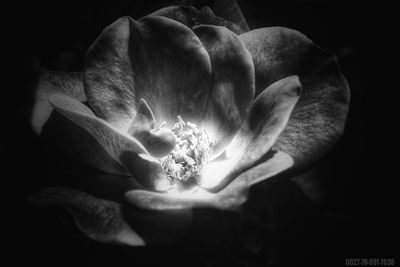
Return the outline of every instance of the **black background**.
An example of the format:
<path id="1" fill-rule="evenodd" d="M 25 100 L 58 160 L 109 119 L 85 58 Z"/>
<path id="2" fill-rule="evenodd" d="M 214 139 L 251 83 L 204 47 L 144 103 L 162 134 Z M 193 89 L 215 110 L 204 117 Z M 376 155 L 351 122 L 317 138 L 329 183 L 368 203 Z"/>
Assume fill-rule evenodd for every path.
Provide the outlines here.
<path id="1" fill-rule="evenodd" d="M 168 4 L 161 1 L 133 1 L 116 0 L 98 2 L 56 1 L 49 3 L 24 3 L 19 1 L 1 6 L 6 23 L 2 30 L 4 78 L 2 84 L 2 156 L 1 195 L 2 217 L 0 262 L 9 261 L 13 264 L 36 266 L 106 265 L 118 266 L 126 263 L 134 266 L 167 264 L 203 266 L 298 266 L 302 265 L 345 266 L 345 258 L 394 258 L 399 264 L 398 243 L 398 216 L 396 173 L 390 173 L 391 166 L 396 166 L 396 110 L 396 92 L 398 88 L 398 18 L 395 7 L 382 2 L 290 1 L 240 2 L 250 27 L 281 26 L 297 29 L 328 51 L 338 56 L 342 71 L 350 84 L 352 100 L 345 133 L 340 143 L 320 165 L 318 171 L 322 197 L 316 206 L 291 180 L 277 182 L 269 189 L 268 206 L 271 210 L 267 238 L 254 241 L 251 233 L 244 238 L 223 239 L 219 244 L 208 232 L 209 245 L 187 246 L 144 248 L 114 247 L 86 240 L 77 230 L 61 223 L 61 218 L 69 215 L 58 209 L 32 209 L 25 204 L 24 197 L 38 187 L 37 178 L 42 172 L 40 149 L 37 140 L 29 126 L 29 108 L 32 104 L 32 86 L 37 78 L 37 67 L 41 66 L 54 70 L 74 71 L 81 69 L 85 52 L 104 27 L 123 15 L 138 18 Z M 262 249 L 257 249 L 260 242 Z"/>

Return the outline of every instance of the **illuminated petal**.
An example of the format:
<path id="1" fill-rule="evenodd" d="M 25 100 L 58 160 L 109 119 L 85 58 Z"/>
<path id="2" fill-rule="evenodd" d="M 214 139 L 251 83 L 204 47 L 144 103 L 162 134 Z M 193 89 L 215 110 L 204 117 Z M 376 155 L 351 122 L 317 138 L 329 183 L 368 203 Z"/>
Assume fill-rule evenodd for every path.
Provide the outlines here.
<path id="1" fill-rule="evenodd" d="M 125 195 L 127 202 L 134 206 L 136 206 L 144 209 L 155 210 L 166 210 L 183 209 L 187 209 L 197 207 L 215 207 L 216 199 L 216 195 L 205 191 L 199 192 L 195 195 L 187 194 L 183 193 L 173 194 L 154 192 L 143 190 L 130 190 Z"/>
<path id="2" fill-rule="evenodd" d="M 75 156 L 85 159 L 93 167 L 102 169 L 107 168 L 111 163 L 124 165 L 131 173 L 140 184 L 150 188 L 154 188 L 154 184 L 158 184 L 158 179 L 164 179 L 163 171 L 161 166 L 157 160 L 151 157 L 141 143 L 127 134 L 122 133 L 106 122 L 98 118 L 83 104 L 65 95 L 56 94 L 51 96 L 49 100 L 57 112 L 65 118 L 64 122 L 59 125 L 59 131 L 62 126 L 66 128 L 73 126 L 75 130 L 69 131 L 70 134 L 64 134 L 55 136 L 60 144 L 71 146 L 65 149 L 74 149 L 80 153 Z M 76 130 L 80 127 L 83 128 L 80 135 Z M 109 172 L 116 174 L 116 169 L 109 170 Z M 125 172 L 121 174 L 128 174 L 124 168 Z M 51 130 L 49 134 L 54 134 Z M 60 139 L 65 137 L 65 141 Z M 103 155 L 105 151 L 107 155 Z"/>
<path id="3" fill-rule="evenodd" d="M 133 190 L 129 191 L 125 194 L 126 200 L 131 204 L 146 209 L 155 210 L 184 209 L 200 207 L 204 207 L 221 209 L 235 209 L 246 201 L 249 187 L 254 184 L 258 183 L 276 175 L 292 166 L 293 162 L 290 156 L 282 152 L 274 152 L 270 159 L 241 174 L 233 181 L 221 191 L 217 193 L 211 193 L 203 190 L 193 193 L 190 192 L 186 193 L 172 194 L 151 192 L 143 190 Z"/>
<path id="4" fill-rule="evenodd" d="M 77 73 L 55 72 L 51 71 L 43 70 L 40 75 L 37 86 L 35 90 L 35 101 L 32 114 L 31 122 L 35 133 L 39 135 L 45 122 L 48 120 L 53 109 L 49 103 L 48 99 L 51 94 L 58 93 L 62 93 L 70 96 L 84 102 L 85 98 L 83 86 L 83 77 L 81 73 Z"/>
<path id="5" fill-rule="evenodd" d="M 89 237 L 100 242 L 119 244 L 123 244 L 135 246 L 141 246 L 145 245 L 144 241 L 128 224 L 123 217 L 121 210 L 121 205 L 115 202 L 97 198 L 82 192 L 66 188 L 47 188 L 29 197 L 29 203 L 37 205 L 42 205 L 59 204 L 64 206 L 70 212 L 74 219 L 76 224 L 81 231 Z"/>
<path id="6" fill-rule="evenodd" d="M 254 97 L 254 68 L 251 56 L 247 49 L 237 35 L 223 27 L 213 26 L 199 26 L 194 28 L 194 32 L 200 38 L 210 57 L 212 67 L 213 83 L 208 102 L 206 117 L 202 125 L 211 136 L 215 143 L 214 154 L 218 154 L 232 139 L 240 127 L 249 112 L 249 108 Z"/>
<path id="7" fill-rule="evenodd" d="M 271 85 L 258 95 L 252 106 L 247 119 L 244 123 L 232 142 L 227 148 L 225 152 L 226 159 L 209 163 L 205 168 L 200 184 L 204 188 L 214 191 L 219 191 L 234 179 L 242 172 L 263 161 L 269 160 L 267 154 L 270 150 L 285 127 L 292 111 L 300 96 L 301 86 L 297 76 L 290 76 Z"/>
<path id="8" fill-rule="evenodd" d="M 293 157 L 295 162 L 295 167 L 303 167 L 315 161 L 325 154 L 339 138 L 343 131 L 348 110 L 349 100 L 349 88 L 347 83 L 340 71 L 335 57 L 326 53 L 305 36 L 297 31 L 285 28 L 273 27 L 254 30 L 240 36 L 253 57 L 256 75 L 256 94 L 260 93 L 263 89 L 276 81 L 290 75 L 298 75 L 302 85 L 303 93 L 291 116 L 290 120 L 286 128 L 277 141 L 275 146 L 279 150 L 284 151 Z"/>
<path id="9" fill-rule="evenodd" d="M 167 121 L 167 126 L 172 126 L 176 119 L 176 115 L 181 115 L 183 119 L 196 122 L 201 120 L 205 109 L 211 81 L 211 67 L 210 60 L 206 51 L 197 37 L 189 28 L 178 22 L 161 16 L 149 16 L 136 21 L 128 17 L 123 17 L 106 28 L 88 51 L 84 76 L 86 94 L 90 105 L 98 116 L 104 119 L 123 131 L 127 131 L 130 123 L 136 114 L 139 102 L 141 98 L 145 99 L 153 111 L 156 119 L 160 122 Z"/>

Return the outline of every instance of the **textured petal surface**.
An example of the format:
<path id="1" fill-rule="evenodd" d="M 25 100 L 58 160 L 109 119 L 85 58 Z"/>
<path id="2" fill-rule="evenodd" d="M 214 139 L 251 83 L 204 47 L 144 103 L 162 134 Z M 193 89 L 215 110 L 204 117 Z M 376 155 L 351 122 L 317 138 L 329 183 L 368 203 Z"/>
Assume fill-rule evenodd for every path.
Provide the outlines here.
<path id="1" fill-rule="evenodd" d="M 254 69 L 251 55 L 237 35 L 223 27 L 215 26 L 199 26 L 194 28 L 194 31 L 201 41 L 209 54 L 211 62 L 213 83 L 208 102 L 205 119 L 202 126 L 208 131 L 215 143 L 214 152 L 216 154 L 224 148 L 232 139 L 240 127 L 247 115 L 252 101 L 254 97 Z"/>
<path id="2" fill-rule="evenodd" d="M 98 157 L 102 158 L 105 151 L 112 161 L 123 165 L 127 168 L 139 183 L 150 188 L 154 188 L 156 181 L 164 178 L 163 171 L 158 161 L 150 156 L 145 148 L 134 138 L 126 134 L 120 132 L 115 128 L 103 120 L 96 118 L 92 112 L 84 105 L 68 96 L 56 94 L 50 98 L 50 102 L 58 113 L 71 122 L 86 131 L 85 135 L 76 134 L 78 133 L 71 130 L 71 135 L 62 135 L 63 138 L 69 139 L 71 146 L 79 147 L 88 144 L 95 145 L 88 150 L 81 149 L 81 154 L 89 159 Z M 93 167 L 101 168 L 106 167 L 94 160 L 92 160 Z M 99 147 L 103 149 L 103 154 L 95 154 L 93 150 Z"/>
<path id="3" fill-rule="evenodd" d="M 41 191 L 31 196 L 29 202 L 36 205 L 40 205 L 59 204 L 65 206 L 74 218 L 76 224 L 81 231 L 89 237 L 100 242 L 119 244 L 123 244 L 135 246 L 142 246 L 145 244 L 143 239 L 132 229 L 123 217 L 121 210 L 121 204 L 106 200 L 97 198 L 85 193 L 71 189 L 65 188 L 46 188 Z"/>
<path id="4" fill-rule="evenodd" d="M 130 123 L 136 114 L 138 105 L 141 98 L 145 99 L 153 111 L 157 122 L 167 121 L 167 126 L 172 126 L 176 119 L 176 115 L 181 115 L 183 119 L 196 122 L 201 121 L 205 108 L 211 81 L 211 67 L 210 60 L 206 51 L 197 37 L 188 27 L 176 21 L 160 16 L 149 16 L 136 21 L 128 17 L 123 17 L 105 29 L 88 51 L 86 61 L 86 66 L 84 74 L 85 90 L 90 105 L 94 110 L 96 115 L 104 119 L 123 131 L 127 131 Z"/>
<path id="5" fill-rule="evenodd" d="M 255 184 L 274 176 L 292 166 L 293 162 L 290 156 L 282 152 L 274 152 L 270 159 L 241 174 L 231 183 L 222 190 L 217 193 L 212 193 L 205 191 L 200 191 L 193 194 L 183 194 L 178 195 L 158 193 L 141 190 L 134 190 L 128 191 L 125 195 L 128 202 L 144 209 L 157 210 L 180 209 L 194 208 L 198 207 L 205 208 L 203 207 L 222 209 L 235 209 L 245 202 L 247 198 L 248 190 L 251 185 Z"/>
<path id="6" fill-rule="evenodd" d="M 40 134 L 43 126 L 50 116 L 53 109 L 48 101 L 49 95 L 56 93 L 62 93 L 70 96 L 80 101 L 85 101 L 86 99 L 84 92 L 83 85 L 83 77 L 82 73 L 75 73 L 55 72 L 51 71 L 43 70 L 39 78 L 37 86 L 35 90 L 35 101 L 33 109 L 32 116 L 31 120 L 32 126 L 36 134 Z"/>
<path id="7" fill-rule="evenodd" d="M 349 88 L 347 82 L 341 74 L 335 57 L 328 54 L 323 51 L 304 35 L 294 30 L 276 27 L 253 30 L 240 36 L 253 57 L 256 75 L 256 96 L 265 88 L 276 81 L 290 75 L 298 75 L 303 89 L 302 95 L 292 114 L 288 125 L 277 141 L 276 146 L 278 150 L 284 151 L 294 158 L 296 167 L 306 166 L 323 156 L 339 138 L 343 131 L 348 110 L 349 100 Z"/>

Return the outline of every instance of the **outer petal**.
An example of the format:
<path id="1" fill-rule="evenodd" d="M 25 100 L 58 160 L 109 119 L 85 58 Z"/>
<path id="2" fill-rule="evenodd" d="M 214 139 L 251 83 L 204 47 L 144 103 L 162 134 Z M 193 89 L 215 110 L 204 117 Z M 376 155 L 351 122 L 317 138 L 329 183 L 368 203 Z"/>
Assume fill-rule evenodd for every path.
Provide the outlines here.
<path id="1" fill-rule="evenodd" d="M 48 102 L 48 98 L 51 94 L 58 93 L 62 93 L 68 95 L 81 101 L 85 101 L 86 99 L 84 92 L 83 85 L 83 75 L 80 73 L 74 73 L 58 72 L 43 70 L 39 78 L 37 86 L 35 92 L 35 101 L 33 109 L 31 122 L 35 133 L 39 135 L 41 131 L 44 124 L 50 116 L 53 108 L 51 106 Z"/>
<path id="2" fill-rule="evenodd" d="M 211 68 L 210 59 L 200 41 L 190 29 L 179 22 L 160 16 L 143 17 L 137 22 L 128 17 L 121 18 L 105 29 L 88 51 L 84 75 L 85 91 L 90 105 L 98 116 L 106 120 L 123 131 L 127 131 L 130 122 L 136 114 L 138 103 L 141 98 L 145 99 L 154 112 L 154 116 L 160 122 L 167 121 L 168 125 L 172 127 L 177 115 L 181 115 L 184 120 L 199 121 L 205 109 L 211 78 Z"/>
<path id="3" fill-rule="evenodd" d="M 79 152 L 76 156 L 84 159 L 95 168 L 108 168 L 107 158 L 115 163 L 125 165 L 139 183 L 150 188 L 154 188 L 158 180 L 166 179 L 161 166 L 157 160 L 151 157 L 141 143 L 134 138 L 126 134 L 122 133 L 104 121 L 95 117 L 93 113 L 84 105 L 77 101 L 67 96 L 61 95 L 53 95 L 49 100 L 57 112 L 65 118 L 64 123 L 58 126 L 67 128 L 74 125 L 76 129 L 82 128 L 80 132 L 85 134 L 79 134 L 73 129 L 65 134 L 56 136 L 61 143 L 66 144 L 72 149 Z M 116 171 L 111 168 L 110 172 Z M 61 138 L 67 138 L 62 141 Z M 104 163 L 106 165 L 98 165 Z M 98 154 L 97 152 L 103 152 Z"/>
<path id="4" fill-rule="evenodd" d="M 143 239 L 130 227 L 123 217 L 121 210 L 121 204 L 106 200 L 97 198 L 82 192 L 66 188 L 46 188 L 30 197 L 29 202 L 33 204 L 39 205 L 60 204 L 65 206 L 72 215 L 78 228 L 85 234 L 91 238 L 100 242 L 121 244 L 125 244 L 135 246 L 142 246 L 145 244 Z"/>
<path id="5" fill-rule="evenodd" d="M 259 29 L 240 35 L 253 57 L 256 75 L 256 95 L 272 83 L 289 75 L 299 75 L 303 88 L 302 96 L 295 108 L 286 129 L 279 138 L 275 146 L 279 149 L 289 154 L 294 158 L 296 167 L 308 165 L 323 156 L 341 135 L 343 131 L 349 103 L 349 90 L 347 82 L 341 74 L 335 57 L 327 54 L 301 33 L 287 28 L 272 27 Z"/>
<path id="6" fill-rule="evenodd" d="M 212 137 L 216 145 L 214 148 L 214 153 L 218 154 L 232 139 L 240 127 L 247 115 L 252 101 L 254 97 L 254 68 L 251 56 L 247 49 L 237 35 L 223 27 L 203 25 L 194 28 L 194 32 L 200 38 L 210 57 L 212 66 L 212 74 L 213 81 L 206 112 L 206 117 L 203 122 L 203 126 Z"/>

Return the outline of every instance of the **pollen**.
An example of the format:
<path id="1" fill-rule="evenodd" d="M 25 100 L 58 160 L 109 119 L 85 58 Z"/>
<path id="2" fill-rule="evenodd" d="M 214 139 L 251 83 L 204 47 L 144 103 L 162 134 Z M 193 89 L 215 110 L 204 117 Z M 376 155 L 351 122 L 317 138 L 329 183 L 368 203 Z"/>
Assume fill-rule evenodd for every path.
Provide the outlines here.
<path id="1" fill-rule="evenodd" d="M 213 149 L 213 143 L 205 129 L 201 130 L 198 126 L 190 122 L 185 123 L 181 117 L 177 115 L 178 121 L 171 130 L 175 134 L 177 142 L 173 150 L 165 157 L 161 159 L 161 164 L 172 185 L 181 184 L 197 184 L 200 178 L 201 171 L 206 164 L 212 153 Z"/>

